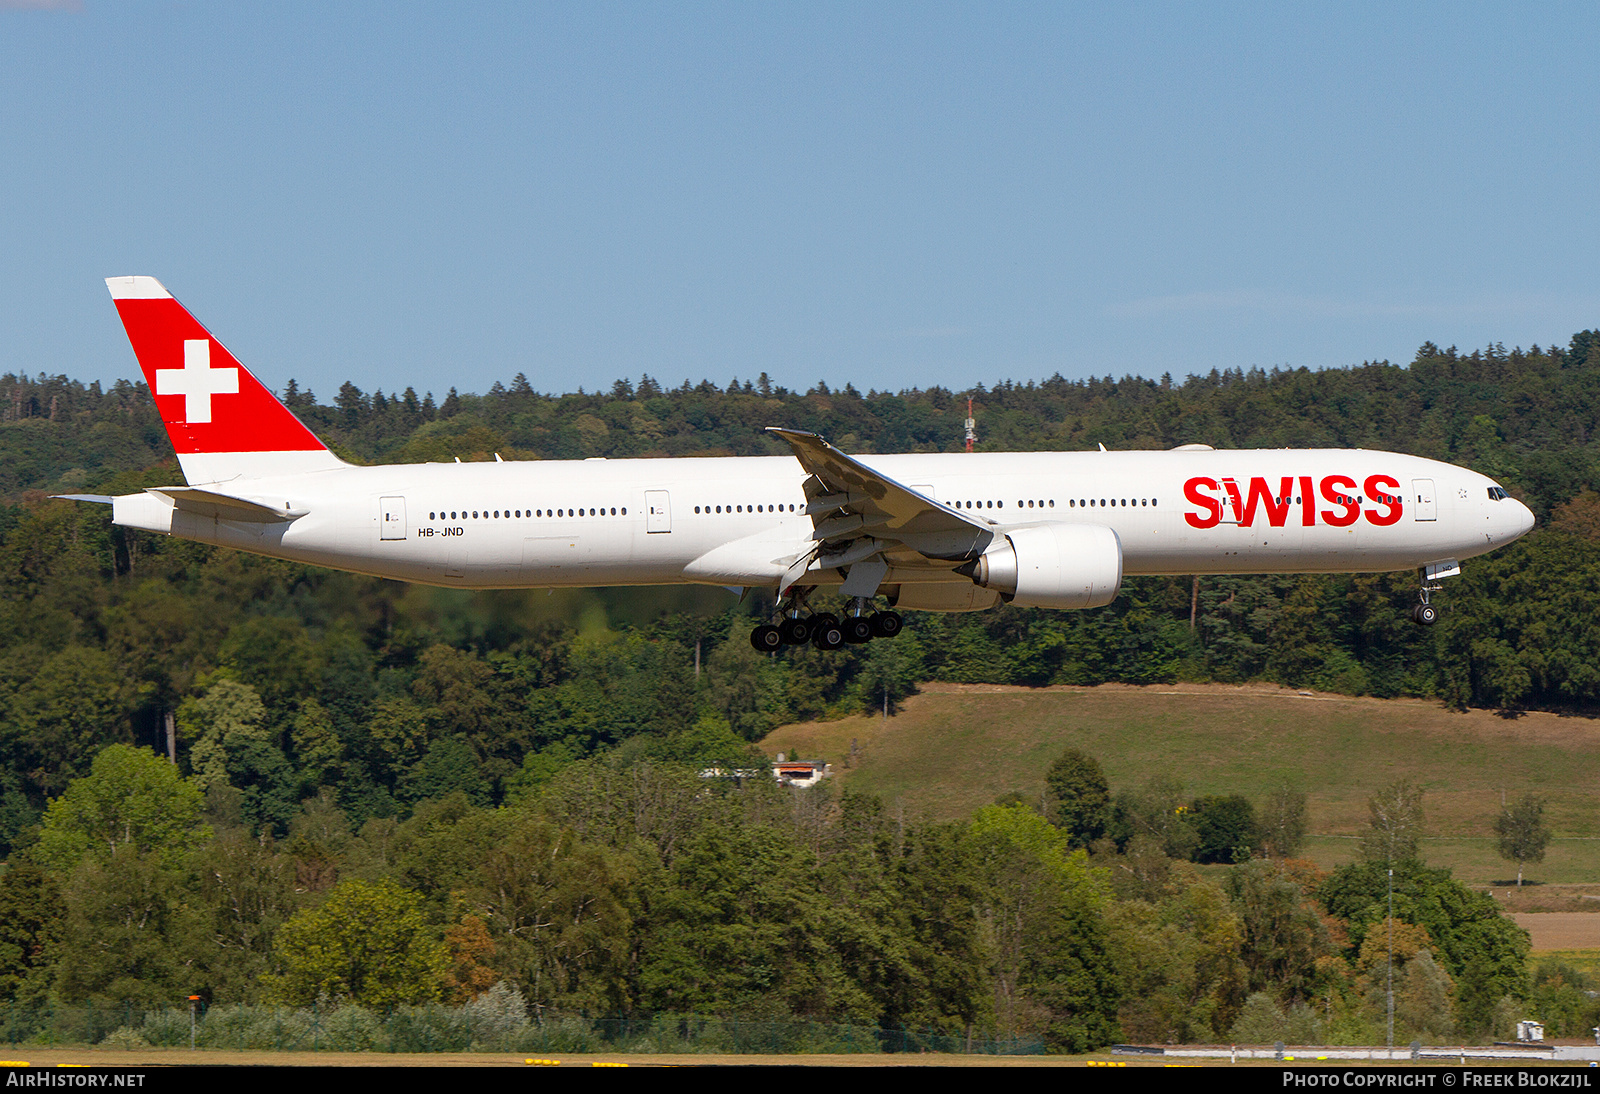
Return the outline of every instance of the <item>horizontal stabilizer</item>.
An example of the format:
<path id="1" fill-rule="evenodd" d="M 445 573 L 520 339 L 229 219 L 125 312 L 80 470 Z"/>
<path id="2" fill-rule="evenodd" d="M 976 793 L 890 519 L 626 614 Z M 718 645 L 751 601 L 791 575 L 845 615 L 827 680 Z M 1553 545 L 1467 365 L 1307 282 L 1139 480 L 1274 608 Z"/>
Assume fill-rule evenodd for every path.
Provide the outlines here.
<path id="1" fill-rule="evenodd" d="M 280 507 L 257 500 L 229 495 L 201 488 L 175 487 L 148 488 L 147 493 L 170 500 L 177 508 L 213 518 L 257 523 L 288 522 L 304 515 L 308 510 L 290 508 L 287 501 Z"/>
<path id="2" fill-rule="evenodd" d="M 52 495 L 51 499 L 80 501 L 101 504 L 112 504 L 114 499 L 110 496 L 83 494 L 71 494 L 69 495 Z"/>

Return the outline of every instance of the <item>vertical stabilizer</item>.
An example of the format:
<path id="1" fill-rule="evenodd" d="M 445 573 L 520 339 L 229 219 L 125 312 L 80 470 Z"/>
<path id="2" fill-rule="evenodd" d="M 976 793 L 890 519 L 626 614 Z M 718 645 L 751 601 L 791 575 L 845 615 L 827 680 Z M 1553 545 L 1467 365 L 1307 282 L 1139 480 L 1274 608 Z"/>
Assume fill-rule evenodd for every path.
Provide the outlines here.
<path id="1" fill-rule="evenodd" d="M 107 284 L 188 483 L 197 484 L 335 469 L 345 465 L 182 306 L 155 278 L 143 276 L 107 278 Z"/>

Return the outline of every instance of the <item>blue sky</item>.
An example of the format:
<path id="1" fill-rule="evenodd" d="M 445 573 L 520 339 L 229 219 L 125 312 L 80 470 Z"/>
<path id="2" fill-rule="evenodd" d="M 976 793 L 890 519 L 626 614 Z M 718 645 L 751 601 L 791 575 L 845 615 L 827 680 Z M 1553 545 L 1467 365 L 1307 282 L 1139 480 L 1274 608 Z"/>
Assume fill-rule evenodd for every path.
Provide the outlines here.
<path id="1" fill-rule="evenodd" d="M 294 377 L 326 399 L 347 378 L 364 388 L 481 391 L 522 371 L 540 391 L 591 389 L 647 373 L 667 383 L 756 377 L 804 390 L 819 379 L 864 390 L 1110 374 L 1183 375 L 1230 367 L 1341 366 L 1372 358 L 1408 362 L 1423 340 L 1462 346 L 1548 344 L 1600 323 L 1596 273 L 1597 23 L 1592 6 L 1180 4 L 269 4 L 0 0 L 0 369 L 110 380 L 137 371 L 101 279 L 134 272 L 158 277 L 271 387 Z"/>

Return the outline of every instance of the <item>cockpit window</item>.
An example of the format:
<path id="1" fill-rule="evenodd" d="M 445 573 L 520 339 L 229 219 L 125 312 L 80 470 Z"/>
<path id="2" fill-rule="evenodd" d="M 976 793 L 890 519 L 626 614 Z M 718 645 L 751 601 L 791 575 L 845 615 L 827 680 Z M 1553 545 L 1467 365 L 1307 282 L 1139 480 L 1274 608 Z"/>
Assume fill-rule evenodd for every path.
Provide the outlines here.
<path id="1" fill-rule="evenodd" d="M 1504 499 L 1509 496 L 1503 488 L 1496 486 L 1491 486 L 1487 488 L 1487 494 L 1490 499 L 1498 501 Z"/>

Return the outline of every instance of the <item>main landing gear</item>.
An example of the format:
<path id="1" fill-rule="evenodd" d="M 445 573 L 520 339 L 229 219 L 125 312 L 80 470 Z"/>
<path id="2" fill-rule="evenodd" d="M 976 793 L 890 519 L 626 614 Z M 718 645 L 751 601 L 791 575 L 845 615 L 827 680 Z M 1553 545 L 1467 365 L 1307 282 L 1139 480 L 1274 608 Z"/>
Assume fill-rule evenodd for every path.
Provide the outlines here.
<path id="1" fill-rule="evenodd" d="M 901 616 L 892 610 L 875 611 L 870 597 L 854 597 L 843 619 L 830 612 L 803 614 L 806 593 L 796 592 L 789 597 L 783 609 L 784 617 L 777 625 L 763 624 L 752 631 L 750 639 L 753 648 L 762 653 L 772 653 L 785 646 L 797 646 L 809 642 L 820 650 L 836 650 L 847 644 L 862 644 L 877 638 L 891 638 L 900 633 L 903 623 Z"/>

